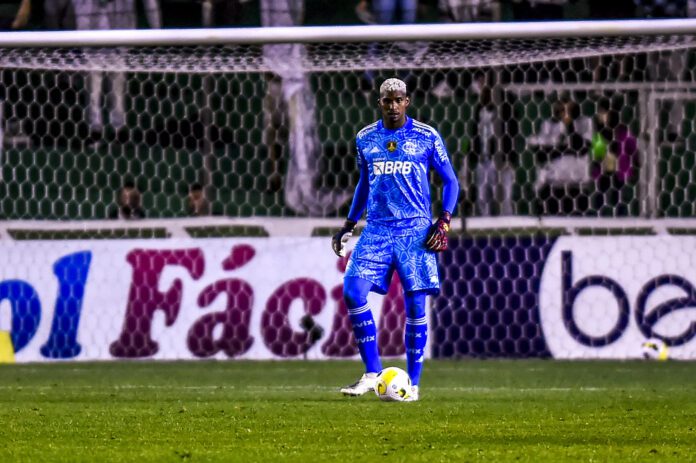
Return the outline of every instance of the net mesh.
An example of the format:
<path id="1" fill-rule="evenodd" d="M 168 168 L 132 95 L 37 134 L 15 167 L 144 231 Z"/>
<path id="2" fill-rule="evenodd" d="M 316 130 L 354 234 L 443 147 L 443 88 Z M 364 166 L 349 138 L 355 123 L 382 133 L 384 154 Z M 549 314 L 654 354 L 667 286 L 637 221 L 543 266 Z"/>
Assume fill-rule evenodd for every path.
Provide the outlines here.
<path id="1" fill-rule="evenodd" d="M 694 37 L 689 35 L 660 35 L 650 36 L 602 37 L 528 39 L 506 39 L 360 43 L 312 43 L 301 46 L 303 52 L 292 60 L 271 58 L 263 51 L 280 45 L 257 45 L 165 46 L 68 48 L 5 48 L 0 59 L 1 67 L 65 71 L 107 70 L 131 72 L 158 72 L 215 73 L 260 72 L 301 69 L 307 72 L 350 71 L 369 69 L 457 69 L 515 65 L 598 56 L 631 54 L 688 49 L 694 47 Z M 281 48 L 289 45 L 280 43 Z"/>
<path id="2" fill-rule="evenodd" d="M 3 49 L 0 53 L 2 136 L 0 163 L 0 219 L 24 222 L 0 229 L 0 237 L 42 241 L 42 249 L 5 242 L 5 255 L 17 265 L 0 273 L 0 314 L 12 314 L 0 327 L 11 331 L 19 359 L 141 357 L 159 358 L 353 357 L 357 354 L 339 284 L 346 265 L 329 255 L 327 238 L 307 238 L 291 252 L 282 235 L 296 235 L 292 217 L 339 219 L 346 215 L 357 176 L 353 149 L 355 132 L 378 118 L 376 89 L 383 78 L 399 76 L 407 82 L 412 99 L 409 115 L 440 130 L 462 186 L 458 215 L 472 220 L 456 227 L 461 234 L 439 261 L 444 289 L 432 302 L 430 352 L 434 357 L 473 356 L 639 357 L 642 338 L 665 338 L 679 358 L 693 358 L 696 332 L 688 308 L 695 304 L 692 256 L 674 249 L 696 249 L 689 240 L 696 201 L 695 156 L 696 81 L 693 36 L 571 38 L 538 40 L 477 40 L 442 42 L 286 44 L 258 46 Z M 386 356 L 402 356 L 404 308 L 400 283 L 395 281 L 386 297 L 374 302 L 380 348 Z M 271 228 L 274 239 L 231 243 L 224 240 L 120 243 L 119 238 L 267 236 Z M 515 218 L 609 219 L 531 230 L 515 225 Z M 167 221 L 153 220 L 140 228 L 95 219 L 178 218 L 205 216 L 172 230 Z M 281 219 L 280 225 L 218 224 L 212 216 Z M 606 238 L 605 254 L 583 256 L 581 250 Z M 486 232 L 476 228 L 476 219 L 500 216 Z M 45 221 L 93 220 L 68 229 Z M 434 214 L 439 210 L 440 185 L 433 179 Z M 656 219 L 687 219 L 660 230 Z M 626 268 L 655 267 L 655 274 L 625 272 Z M 86 314 L 96 306 L 109 308 L 102 316 Z M 325 221 L 312 234 L 331 235 Z M 591 260 L 610 270 L 592 268 Z"/>
<path id="3" fill-rule="evenodd" d="M 477 163 L 481 130 L 491 131 L 496 139 L 483 142 L 495 164 L 514 160 L 502 171 L 513 191 L 495 192 L 513 197 L 497 210 L 505 215 L 580 214 L 676 217 L 691 213 L 694 196 L 690 152 L 693 80 L 692 36 L 458 41 L 450 42 L 299 44 L 190 47 L 4 49 L 0 55 L 4 129 L 0 215 L 13 219 L 92 219 L 113 217 L 117 191 L 128 181 L 139 189 L 148 218 L 187 216 L 185 197 L 191 184 L 202 183 L 208 213 L 232 216 L 344 216 L 355 179 L 352 145 L 355 132 L 378 117 L 374 102 L 379 79 L 397 74 L 406 80 L 413 95 L 412 116 L 440 129 L 465 184 L 475 190 L 477 165 L 482 177 L 485 163 Z M 619 121 L 640 146 L 631 162 L 633 182 L 596 181 L 603 167 L 569 159 L 555 160 L 562 150 L 590 151 L 579 141 L 568 149 L 571 133 L 553 118 L 573 117 L 575 129 L 594 149 L 596 163 L 604 161 L 597 123 L 598 111 L 618 111 Z M 480 123 L 482 87 L 497 108 L 488 126 Z M 601 188 L 596 199 L 565 198 L 567 190 Z M 491 210 L 473 206 L 477 195 L 466 193 L 464 210 L 468 215 L 491 214 Z M 621 207 L 604 208 L 602 201 L 611 195 Z M 625 171 L 625 159 L 611 156 L 604 164 L 618 162 Z M 569 168 L 577 178 L 565 179 L 558 171 Z M 537 199 L 540 188 L 558 186 L 542 192 L 551 202 Z"/>

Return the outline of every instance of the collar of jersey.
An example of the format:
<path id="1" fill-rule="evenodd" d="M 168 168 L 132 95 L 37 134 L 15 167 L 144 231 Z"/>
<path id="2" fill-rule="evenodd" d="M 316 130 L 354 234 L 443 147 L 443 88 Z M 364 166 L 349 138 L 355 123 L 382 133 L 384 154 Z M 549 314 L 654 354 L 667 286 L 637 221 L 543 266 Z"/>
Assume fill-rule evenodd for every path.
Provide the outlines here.
<path id="1" fill-rule="evenodd" d="M 405 129 L 407 130 L 411 128 L 412 124 L 412 118 L 406 116 L 406 121 L 404 125 L 396 129 L 389 129 L 383 126 L 383 119 L 379 119 L 378 124 L 378 126 L 379 130 L 383 130 L 390 133 L 395 133 L 401 130 Z"/>

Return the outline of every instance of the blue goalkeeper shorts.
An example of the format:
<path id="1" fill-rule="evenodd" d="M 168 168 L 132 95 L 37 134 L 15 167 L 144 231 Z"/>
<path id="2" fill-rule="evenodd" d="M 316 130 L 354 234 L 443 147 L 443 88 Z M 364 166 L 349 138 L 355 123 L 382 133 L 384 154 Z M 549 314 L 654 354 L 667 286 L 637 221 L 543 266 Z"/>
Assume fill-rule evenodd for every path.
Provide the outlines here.
<path id="1" fill-rule="evenodd" d="M 425 291 L 431 294 L 436 294 L 440 288 L 436 254 L 426 249 L 425 244 L 426 237 L 431 221 L 424 221 L 419 226 L 407 228 L 397 228 L 368 224 L 362 232 L 350 257 L 346 270 L 345 277 L 357 277 L 373 283 L 372 290 L 381 294 L 387 294 L 393 272 L 397 271 L 405 291 Z"/>

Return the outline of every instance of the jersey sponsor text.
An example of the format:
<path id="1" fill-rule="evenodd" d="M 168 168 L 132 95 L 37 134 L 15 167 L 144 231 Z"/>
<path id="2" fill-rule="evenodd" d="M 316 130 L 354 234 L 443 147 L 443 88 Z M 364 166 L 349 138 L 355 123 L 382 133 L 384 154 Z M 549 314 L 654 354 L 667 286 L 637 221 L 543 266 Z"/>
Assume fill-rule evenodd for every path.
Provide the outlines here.
<path id="1" fill-rule="evenodd" d="M 413 163 L 410 161 L 377 161 L 373 163 L 373 171 L 374 175 L 380 175 L 399 174 L 407 175 L 411 173 Z"/>

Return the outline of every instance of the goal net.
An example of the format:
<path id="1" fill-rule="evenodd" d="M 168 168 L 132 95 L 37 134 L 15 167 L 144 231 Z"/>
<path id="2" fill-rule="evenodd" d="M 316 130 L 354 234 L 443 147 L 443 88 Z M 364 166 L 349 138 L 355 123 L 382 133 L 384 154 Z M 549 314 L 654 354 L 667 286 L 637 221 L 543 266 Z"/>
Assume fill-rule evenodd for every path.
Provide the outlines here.
<path id="1" fill-rule="evenodd" d="M 0 331 L 9 332 L 18 360 L 135 358 L 351 358 L 357 355 L 340 290 L 345 261 L 332 258 L 327 238 L 347 213 L 356 179 L 354 133 L 377 118 L 377 88 L 384 78 L 396 76 L 406 81 L 411 95 L 410 116 L 437 128 L 443 136 L 462 187 L 451 251 L 440 256 L 442 292 L 432 299 L 430 354 L 435 357 L 486 356 L 550 356 L 562 358 L 639 357 L 644 339 L 662 338 L 675 358 L 696 358 L 695 204 L 696 22 L 681 21 L 323 28 L 295 30 L 146 31 L 125 37 L 110 33 L 9 34 L 0 41 L 0 255 L 5 256 L 0 276 Z M 386 297 L 374 301 L 383 354 L 403 356 L 403 301 L 398 280 Z M 440 186 L 433 176 L 433 215 L 439 211 Z"/>

